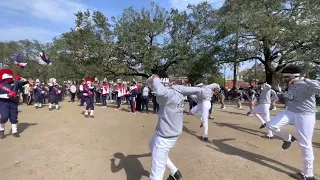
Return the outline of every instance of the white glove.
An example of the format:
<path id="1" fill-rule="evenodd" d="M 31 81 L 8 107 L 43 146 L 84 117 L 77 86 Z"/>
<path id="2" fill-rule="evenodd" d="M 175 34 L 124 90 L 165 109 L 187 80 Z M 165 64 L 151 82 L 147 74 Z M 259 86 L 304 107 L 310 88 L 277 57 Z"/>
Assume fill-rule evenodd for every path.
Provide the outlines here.
<path id="1" fill-rule="evenodd" d="M 61 92 L 61 90 L 58 90 L 59 95 Z"/>
<path id="2" fill-rule="evenodd" d="M 46 93 L 44 92 L 46 91 L 41 91 L 42 94 Z"/>
<path id="3" fill-rule="evenodd" d="M 88 94 L 87 93 L 83 93 L 83 96 L 88 96 Z"/>

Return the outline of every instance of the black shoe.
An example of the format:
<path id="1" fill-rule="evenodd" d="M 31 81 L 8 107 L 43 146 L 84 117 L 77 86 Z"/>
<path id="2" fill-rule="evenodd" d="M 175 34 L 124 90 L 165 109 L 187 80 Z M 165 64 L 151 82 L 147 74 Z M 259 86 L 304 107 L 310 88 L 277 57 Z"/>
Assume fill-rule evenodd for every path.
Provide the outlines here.
<path id="1" fill-rule="evenodd" d="M 178 169 L 175 174 L 173 175 L 175 176 L 169 175 L 169 176 L 167 180 L 178 180 L 182 179 L 182 175 Z"/>
<path id="2" fill-rule="evenodd" d="M 52 111 L 52 108 L 49 108 L 49 111 Z"/>
<path id="3" fill-rule="evenodd" d="M 19 133 L 18 132 L 16 133 L 11 134 L 15 137 L 20 137 Z"/>
<path id="4" fill-rule="evenodd" d="M 203 141 L 208 141 L 208 137 L 201 136 L 200 139 Z"/>
<path id="5" fill-rule="evenodd" d="M 266 127 L 266 123 L 265 123 L 261 125 L 260 128 L 261 129 L 265 128 Z"/>
<path id="6" fill-rule="evenodd" d="M 293 136 L 292 136 L 290 141 L 285 141 L 283 142 L 282 149 L 286 150 L 286 149 L 290 148 L 292 142 L 293 142 L 297 139 Z"/>
<path id="7" fill-rule="evenodd" d="M 318 180 L 314 177 L 307 177 L 300 173 L 295 173 L 297 174 L 291 174 L 290 176 L 295 179 L 300 180 Z"/>
<path id="8" fill-rule="evenodd" d="M 89 118 L 89 115 L 85 115 L 86 118 Z"/>
<path id="9" fill-rule="evenodd" d="M 4 131 L 0 131 L 0 139 L 4 139 L 5 138 Z"/>
<path id="10" fill-rule="evenodd" d="M 96 118 L 92 115 L 90 115 L 91 118 Z"/>
<path id="11" fill-rule="evenodd" d="M 201 129 L 203 127 L 203 123 L 201 123 L 200 126 Z"/>
<path id="12" fill-rule="evenodd" d="M 38 106 L 35 106 L 36 109 L 38 109 Z"/>

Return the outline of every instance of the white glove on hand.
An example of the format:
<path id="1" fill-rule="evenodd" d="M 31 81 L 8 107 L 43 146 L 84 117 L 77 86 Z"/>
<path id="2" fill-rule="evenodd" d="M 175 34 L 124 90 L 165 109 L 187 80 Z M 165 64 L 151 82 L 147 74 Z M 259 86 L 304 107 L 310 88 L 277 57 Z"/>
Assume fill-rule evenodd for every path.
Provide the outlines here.
<path id="1" fill-rule="evenodd" d="M 87 93 L 83 93 L 83 96 L 88 96 L 88 94 Z"/>

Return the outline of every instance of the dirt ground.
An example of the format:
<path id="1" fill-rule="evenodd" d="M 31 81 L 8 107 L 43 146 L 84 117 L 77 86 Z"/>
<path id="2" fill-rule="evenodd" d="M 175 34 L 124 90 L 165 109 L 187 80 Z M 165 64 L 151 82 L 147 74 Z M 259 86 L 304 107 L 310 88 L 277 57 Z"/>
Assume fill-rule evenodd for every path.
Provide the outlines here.
<path id="1" fill-rule="evenodd" d="M 148 143 L 154 132 L 157 116 L 152 114 L 138 114 L 132 115 L 127 112 L 127 105 L 123 105 L 124 110 L 114 111 L 114 103 L 105 109 L 96 106 L 95 119 L 86 118 L 80 113 L 84 110 L 75 103 L 63 102 L 60 111 L 49 112 L 47 107 L 36 110 L 31 106 L 21 106 L 19 116 L 21 137 L 17 139 L 9 134 L 4 140 L 0 140 L 0 180 L 138 180 L 143 176 L 149 176 L 151 160 Z M 196 137 L 202 134 L 202 129 L 198 128 L 201 122 L 194 117 L 186 114 L 184 118 L 184 132 L 179 138 L 176 145 L 170 152 L 170 157 L 182 173 L 185 180 L 290 180 L 288 173 L 293 173 L 302 168 L 302 160 L 300 150 L 297 143 L 293 143 L 291 148 L 285 151 L 281 149 L 282 141 L 278 139 L 269 140 L 264 138 L 265 130 L 258 130 L 259 122 L 253 117 L 246 117 L 247 107 L 243 110 L 234 109 L 234 105 L 229 105 L 226 110 L 220 110 L 219 105 L 215 104 L 213 113 L 214 119 L 209 121 L 209 143 L 202 142 Z M 320 172 L 320 122 L 318 120 L 313 138 L 315 159 L 314 171 L 319 178 Z M 293 126 L 288 126 L 288 130 L 294 132 Z M 11 128 L 8 122 L 6 134 Z M 272 111 L 273 116 L 278 112 Z M 166 171 L 165 178 L 169 175 Z"/>

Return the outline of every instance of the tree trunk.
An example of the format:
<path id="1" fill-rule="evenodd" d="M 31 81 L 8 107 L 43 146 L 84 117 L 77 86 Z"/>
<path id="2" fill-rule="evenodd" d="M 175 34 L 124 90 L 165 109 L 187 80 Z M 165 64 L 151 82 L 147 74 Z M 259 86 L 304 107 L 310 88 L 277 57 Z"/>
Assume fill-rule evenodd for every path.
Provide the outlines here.
<path id="1" fill-rule="evenodd" d="M 265 68 L 266 78 L 266 82 L 273 87 L 274 80 L 276 73 L 272 68 L 271 61 L 266 61 L 265 65 L 264 63 Z"/>

